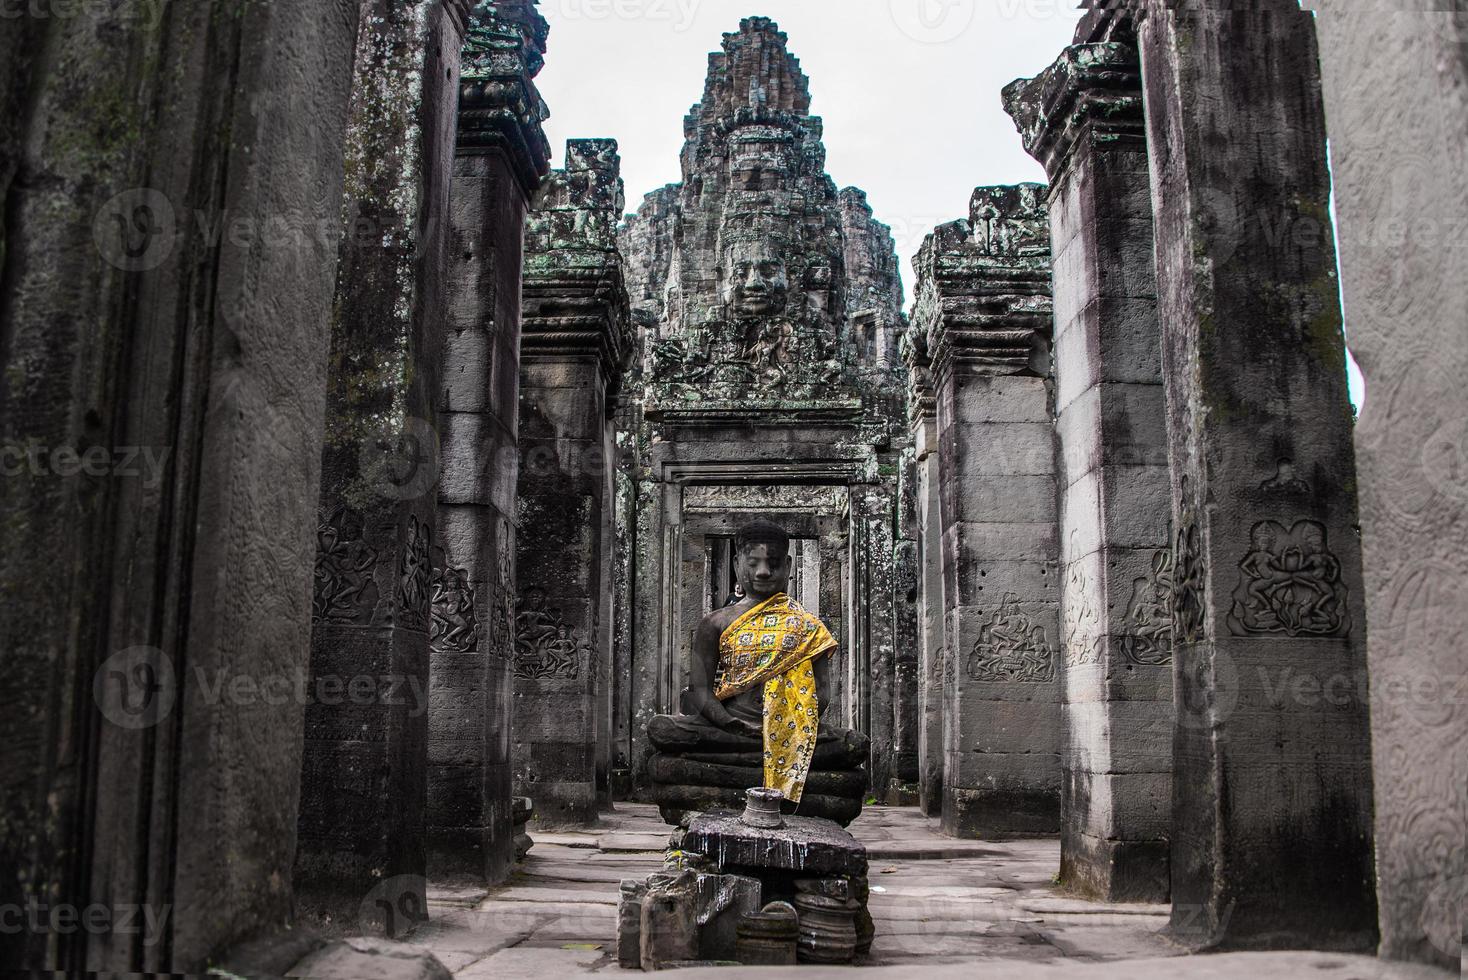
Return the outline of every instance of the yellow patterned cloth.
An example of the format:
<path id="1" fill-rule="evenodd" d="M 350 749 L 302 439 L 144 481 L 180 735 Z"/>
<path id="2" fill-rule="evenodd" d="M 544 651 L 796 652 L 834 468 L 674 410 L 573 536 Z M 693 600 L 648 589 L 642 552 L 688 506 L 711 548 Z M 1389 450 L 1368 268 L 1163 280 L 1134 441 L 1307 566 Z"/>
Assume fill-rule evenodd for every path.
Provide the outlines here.
<path id="1" fill-rule="evenodd" d="M 723 701 L 763 685 L 763 723 L 765 787 L 781 790 L 787 799 L 800 802 L 817 740 L 819 708 L 813 665 L 815 659 L 836 649 L 836 641 L 818 617 L 809 613 L 783 592 L 763 602 L 735 620 L 721 635 L 719 664 L 715 682 L 715 697 Z"/>

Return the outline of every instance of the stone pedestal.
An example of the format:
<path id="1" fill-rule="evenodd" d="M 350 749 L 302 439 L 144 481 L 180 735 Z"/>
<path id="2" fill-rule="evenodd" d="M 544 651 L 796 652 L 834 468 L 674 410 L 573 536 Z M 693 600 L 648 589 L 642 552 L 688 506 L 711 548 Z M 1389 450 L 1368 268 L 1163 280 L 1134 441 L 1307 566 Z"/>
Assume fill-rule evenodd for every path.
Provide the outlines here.
<path id="1" fill-rule="evenodd" d="M 927 333 L 937 404 L 938 459 L 946 629 L 950 655 L 945 664 L 945 757 L 943 823 L 945 832 L 966 838 L 1053 833 L 1059 829 L 1060 735 L 1055 457 L 1048 345 L 1051 317 L 1049 244 L 1043 185 L 978 188 L 972 202 L 972 218 L 939 228 L 925 243 L 917 261 L 920 283 L 913 329 Z"/>
<path id="2" fill-rule="evenodd" d="M 547 27 L 530 2 L 478 6 L 464 49 L 458 133 L 449 216 L 452 240 L 448 313 L 439 408 L 443 438 L 443 474 L 438 503 L 446 586 L 438 603 L 432 664 L 428 772 L 428 864 L 435 881 L 496 882 L 507 876 L 515 855 L 510 754 L 511 668 L 513 645 L 518 402 L 523 228 L 530 198 L 549 169 L 549 148 L 539 124 L 547 115 L 532 80 L 541 67 Z M 463 628 L 472 611 L 474 627 Z"/>
<path id="3" fill-rule="evenodd" d="M 1056 410 L 1060 449 L 1063 671 L 1065 728 L 1061 887 L 1110 902 L 1163 902 L 1168 898 L 1172 719 L 1170 492 L 1154 263 L 1151 198 L 1138 57 L 1135 48 L 1121 42 L 1072 46 L 1041 76 L 1006 88 L 1005 104 L 1019 127 L 1028 151 L 1044 164 L 1051 179 L 1050 210 L 1054 273 Z"/>
<path id="4" fill-rule="evenodd" d="M 1377 871 L 1382 955 L 1461 968 L 1462 930 L 1468 922 L 1468 677 L 1468 425 L 1468 290 L 1462 272 L 1462 230 L 1468 226 L 1468 188 L 1460 160 L 1468 141 L 1468 61 L 1463 58 L 1468 29 L 1461 11 L 1382 12 L 1358 3 L 1316 0 L 1325 96 L 1330 132 L 1348 338 L 1365 376 L 1366 398 L 1356 430 L 1368 617 Z"/>
<path id="5" fill-rule="evenodd" d="M 1366 667 L 1366 634 L 1352 430 L 1330 209 L 1330 186 L 1314 24 L 1293 0 L 1271 0 L 1241 11 L 1151 6 L 1140 30 L 1153 193 L 1175 529 L 1174 620 L 1177 692 L 1172 866 L 1174 930 L 1184 942 L 1216 948 L 1372 948 L 1376 935 L 1368 707 L 1359 678 Z"/>
<path id="6" fill-rule="evenodd" d="M 374 907 L 379 901 L 411 918 L 426 918 L 423 839 L 427 757 L 431 552 L 435 542 L 438 445 L 433 399 L 438 383 L 444 309 L 446 227 L 428 219 L 448 209 L 458 67 L 442 57 L 459 49 L 468 5 L 422 3 L 366 3 L 359 40 L 347 163 L 347 238 L 343 241 L 330 357 L 327 422 L 313 608 L 311 681 L 320 694 L 308 705 L 296 882 L 299 904 L 306 919 L 339 928 L 385 931 L 394 925 Z"/>
<path id="7" fill-rule="evenodd" d="M 199 974 L 240 939 L 278 931 L 291 917 L 303 712 L 293 692 L 307 663 L 326 360 L 341 200 L 343 139 L 351 87 L 357 4 L 221 7 L 182 1 L 150 10 L 107 4 L 13 12 L 0 32 L 0 198 L 6 218 L 0 257 L 0 460 L 0 610 L 3 761 L 0 765 L 0 971 L 8 975 Z M 35 925 L 16 913 L 35 904 L 76 914 Z"/>
<path id="8" fill-rule="evenodd" d="M 630 316 L 615 235 L 624 202 L 616 144 L 609 140 L 577 140 L 568 144 L 566 169 L 554 172 L 539 191 L 528 221 L 521 362 L 519 528 L 514 697 L 513 755 L 516 791 L 536 799 L 537 822 L 551 827 L 594 823 L 599 806 L 598 775 L 609 768 L 600 753 L 611 710 L 611 635 L 605 627 L 614 573 L 610 542 L 614 500 L 611 410 L 631 343 Z"/>

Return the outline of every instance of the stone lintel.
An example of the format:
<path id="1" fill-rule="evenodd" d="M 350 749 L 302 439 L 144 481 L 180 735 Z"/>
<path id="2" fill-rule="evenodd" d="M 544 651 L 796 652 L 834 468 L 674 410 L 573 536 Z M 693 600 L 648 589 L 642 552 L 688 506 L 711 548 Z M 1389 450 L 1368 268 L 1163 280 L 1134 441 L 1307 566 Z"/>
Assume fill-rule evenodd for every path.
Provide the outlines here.
<path id="1" fill-rule="evenodd" d="M 1145 144 L 1145 121 L 1143 116 L 1140 63 L 1135 46 L 1116 42 L 1069 46 L 1049 69 L 1032 79 L 1016 81 L 1003 90 L 1004 106 L 1019 130 L 1027 151 L 1044 165 L 1053 186 L 1057 183 L 1077 148 L 1084 145 L 1124 144 L 1137 147 Z"/>

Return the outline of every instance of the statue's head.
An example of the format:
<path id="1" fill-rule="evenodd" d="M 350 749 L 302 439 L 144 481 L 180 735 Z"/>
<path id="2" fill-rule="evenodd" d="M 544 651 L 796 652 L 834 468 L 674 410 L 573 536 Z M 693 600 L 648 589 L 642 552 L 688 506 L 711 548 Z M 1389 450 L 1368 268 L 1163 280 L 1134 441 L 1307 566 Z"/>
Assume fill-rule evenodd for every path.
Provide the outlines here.
<path id="1" fill-rule="evenodd" d="M 734 319 L 778 315 L 787 308 L 789 295 L 789 277 L 786 259 L 775 243 L 767 240 L 738 240 L 724 245 L 721 260 L 721 280 L 722 298 L 727 316 Z"/>
<path id="2" fill-rule="evenodd" d="M 736 573 L 746 595 L 761 601 L 788 590 L 793 564 L 790 552 L 790 536 L 782 527 L 765 521 L 757 521 L 741 527 L 736 533 L 735 542 Z"/>

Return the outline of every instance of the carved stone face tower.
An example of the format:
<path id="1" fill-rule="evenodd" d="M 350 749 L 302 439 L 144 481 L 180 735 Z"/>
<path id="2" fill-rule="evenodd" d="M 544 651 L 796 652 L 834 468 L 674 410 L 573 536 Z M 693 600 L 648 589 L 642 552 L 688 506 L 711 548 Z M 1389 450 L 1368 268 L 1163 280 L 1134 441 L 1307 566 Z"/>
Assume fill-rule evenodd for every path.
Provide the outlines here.
<path id="1" fill-rule="evenodd" d="M 862 351 L 853 343 L 851 290 L 856 270 L 848 269 L 843 207 L 865 204 L 859 192 L 846 201 L 825 171 L 822 120 L 810 114 L 809 84 L 783 33 L 767 18 L 749 18 L 711 57 L 705 95 L 685 119 L 686 144 L 682 156 L 683 182 L 652 195 L 626 229 L 624 242 L 633 266 L 632 292 L 643 322 L 653 328 L 644 348 L 655 404 L 666 407 L 689 401 L 750 404 L 853 399 Z M 901 314 L 900 289 L 882 311 L 887 343 L 895 349 Z M 869 211 L 858 218 L 872 225 Z M 895 283 L 895 258 L 889 272 Z"/>
<path id="2" fill-rule="evenodd" d="M 628 683 L 617 740 L 635 766 L 647 717 L 676 710 L 686 676 L 685 648 L 693 624 L 732 592 L 731 539 L 735 528 L 754 516 L 786 525 L 795 539 L 795 597 L 822 616 L 843 643 L 835 724 L 867 730 L 874 738 L 873 781 L 881 793 L 897 770 L 899 714 L 892 688 L 894 645 L 894 536 L 906 426 L 898 343 L 907 328 L 891 230 L 875 222 L 863 191 L 838 188 L 825 171 L 822 119 L 810 114 L 810 84 L 774 22 L 750 17 L 711 55 L 705 93 L 686 118 L 681 182 L 651 193 L 620 233 L 640 352 L 622 409 L 622 544 L 628 556 L 624 598 L 639 618 L 617 648 Z"/>

